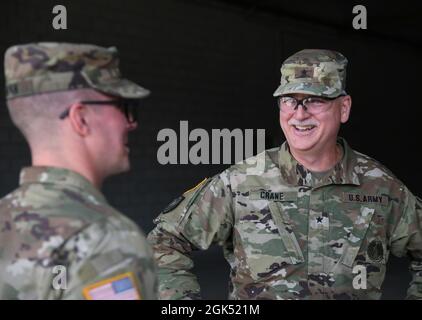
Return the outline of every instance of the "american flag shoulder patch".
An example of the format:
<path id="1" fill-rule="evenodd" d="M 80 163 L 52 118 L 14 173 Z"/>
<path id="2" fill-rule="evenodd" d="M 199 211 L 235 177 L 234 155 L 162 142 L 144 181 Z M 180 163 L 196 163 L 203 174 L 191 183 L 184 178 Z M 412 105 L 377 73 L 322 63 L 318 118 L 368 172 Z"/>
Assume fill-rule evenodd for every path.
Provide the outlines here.
<path id="1" fill-rule="evenodd" d="M 132 272 L 121 274 L 114 277 L 103 280 L 85 287 L 83 290 L 83 296 L 88 300 L 140 300 L 142 299 L 140 295 L 136 286 L 135 278 Z"/>

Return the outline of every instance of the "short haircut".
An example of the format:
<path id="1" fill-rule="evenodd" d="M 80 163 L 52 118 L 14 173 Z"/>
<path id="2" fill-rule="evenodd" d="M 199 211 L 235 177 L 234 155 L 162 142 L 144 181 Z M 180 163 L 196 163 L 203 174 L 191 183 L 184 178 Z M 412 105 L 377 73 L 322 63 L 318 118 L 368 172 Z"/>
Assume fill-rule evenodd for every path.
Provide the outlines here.
<path id="1" fill-rule="evenodd" d="M 72 104 L 80 100 L 98 98 L 98 92 L 92 89 L 80 89 L 76 90 L 62 91 L 33 95 L 25 97 L 18 97 L 7 101 L 9 112 L 13 123 L 21 132 L 29 143 L 38 143 L 47 138 L 51 140 L 58 134 L 60 122 L 59 116 L 64 111 Z"/>

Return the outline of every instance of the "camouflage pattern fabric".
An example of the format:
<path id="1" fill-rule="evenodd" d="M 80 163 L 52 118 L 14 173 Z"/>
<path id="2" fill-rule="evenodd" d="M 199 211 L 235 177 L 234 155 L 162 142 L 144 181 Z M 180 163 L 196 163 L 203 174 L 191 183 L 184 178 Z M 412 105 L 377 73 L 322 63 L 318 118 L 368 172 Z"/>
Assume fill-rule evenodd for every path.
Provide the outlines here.
<path id="1" fill-rule="evenodd" d="M 122 78 L 119 66 L 118 50 L 114 47 L 106 48 L 88 44 L 56 43 L 43 42 L 12 46 L 6 52 L 4 58 L 7 99 L 18 97 L 50 92 L 86 88 L 91 88 L 110 95 L 131 99 L 139 99 L 149 95 L 150 91 L 129 80 Z"/>
<path id="2" fill-rule="evenodd" d="M 141 299 L 155 299 L 157 286 L 156 269 L 151 249 L 142 233 L 134 223 L 111 207 L 103 196 L 88 180 L 76 173 L 68 170 L 49 167 L 30 167 L 22 169 L 20 187 L 5 197 L 0 202 L 0 299 L 83 299 L 82 290 L 87 286 L 124 273 L 132 273 Z M 67 289 L 58 289 L 53 288 L 54 269 L 58 264 L 67 268 Z"/>
<path id="3" fill-rule="evenodd" d="M 225 258 L 231 266 L 229 299 L 379 299 L 390 253 L 400 257 L 407 256 L 411 259 L 410 268 L 413 278 L 408 291 L 408 299 L 422 299 L 422 213 L 421 200 L 417 198 L 387 169 L 371 158 L 352 150 L 343 138 L 338 141 L 343 150 L 343 158 L 327 175 L 318 178 L 300 164 L 291 156 L 287 143 L 278 148 L 268 150 L 233 166 L 202 184 L 200 188 L 187 193 L 155 220 L 157 225 L 147 238 L 154 247 L 155 257 L 159 267 L 159 293 L 161 299 L 194 299 L 200 297 L 200 289 L 195 275 L 191 273 L 193 263 L 189 255 L 192 250 L 204 250 L 214 243 L 223 246 Z M 366 272 L 366 288 L 354 285 L 354 278 Z"/>
<path id="4" fill-rule="evenodd" d="M 280 85 L 274 93 L 275 97 L 292 93 L 300 93 L 326 97 L 331 98 L 341 95 L 345 95 L 347 58 L 340 53 L 332 50 L 310 49 L 306 49 L 296 53 L 284 61 L 281 70 L 281 81 Z"/>

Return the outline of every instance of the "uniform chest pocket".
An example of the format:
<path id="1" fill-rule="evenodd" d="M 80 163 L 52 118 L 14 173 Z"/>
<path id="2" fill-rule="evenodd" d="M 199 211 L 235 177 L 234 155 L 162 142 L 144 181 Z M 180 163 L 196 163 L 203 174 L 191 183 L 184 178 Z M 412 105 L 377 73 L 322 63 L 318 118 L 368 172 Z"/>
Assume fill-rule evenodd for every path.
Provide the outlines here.
<path id="1" fill-rule="evenodd" d="M 256 280 L 281 274 L 285 276 L 286 269 L 290 266 L 296 265 L 304 262 L 304 258 L 300 247 L 289 221 L 284 214 L 280 203 L 274 202 L 268 202 L 261 210 L 241 216 L 237 226 L 239 237 L 241 241 L 241 248 L 245 256 L 246 266 L 252 277 Z"/>
<path id="2" fill-rule="evenodd" d="M 368 291 L 373 289 L 380 290 L 385 276 L 387 256 L 387 244 L 385 236 L 384 217 L 377 211 L 380 207 L 372 206 L 357 206 L 347 210 L 344 218 L 345 224 L 344 228 L 347 232 L 345 246 L 342 256 L 340 258 L 340 264 L 335 273 L 350 274 L 351 279 L 354 279 L 359 274 L 360 281 L 365 283 L 365 287 Z"/>
<path id="3" fill-rule="evenodd" d="M 371 225 L 371 221 L 373 217 L 375 212 L 375 208 L 370 208 L 363 206 L 357 206 L 351 210 L 347 210 L 347 218 L 343 218 L 346 220 L 350 220 L 343 228 L 347 233 L 346 238 L 347 240 L 344 252 L 340 260 L 342 264 L 352 268 L 358 255 L 365 247 L 365 243 L 367 242 L 368 238 L 372 238 L 369 230 Z M 378 246 L 374 249 L 378 250 Z"/>

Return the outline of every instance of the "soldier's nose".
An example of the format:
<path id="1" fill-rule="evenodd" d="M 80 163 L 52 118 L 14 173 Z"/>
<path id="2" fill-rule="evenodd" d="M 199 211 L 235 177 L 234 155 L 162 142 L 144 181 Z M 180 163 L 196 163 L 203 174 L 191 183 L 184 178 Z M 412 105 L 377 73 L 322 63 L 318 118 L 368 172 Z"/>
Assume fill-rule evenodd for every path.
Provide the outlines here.
<path id="1" fill-rule="evenodd" d="M 299 105 L 296 110 L 294 114 L 294 118 L 300 120 L 305 119 L 309 117 L 310 117 L 310 115 L 305 109 L 303 106 L 304 105 Z"/>

